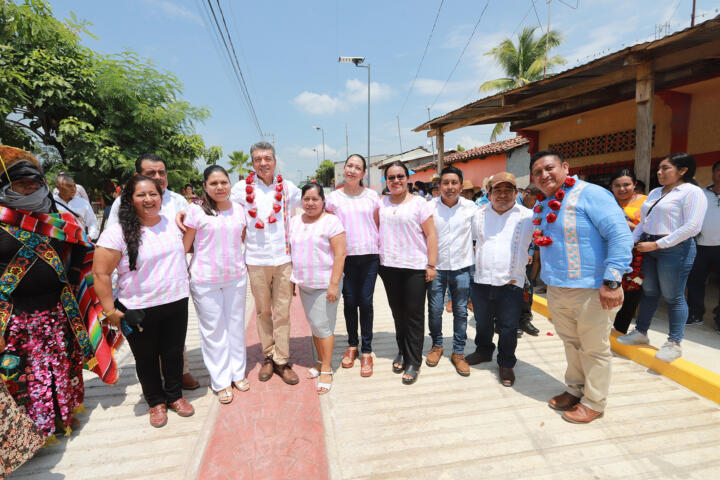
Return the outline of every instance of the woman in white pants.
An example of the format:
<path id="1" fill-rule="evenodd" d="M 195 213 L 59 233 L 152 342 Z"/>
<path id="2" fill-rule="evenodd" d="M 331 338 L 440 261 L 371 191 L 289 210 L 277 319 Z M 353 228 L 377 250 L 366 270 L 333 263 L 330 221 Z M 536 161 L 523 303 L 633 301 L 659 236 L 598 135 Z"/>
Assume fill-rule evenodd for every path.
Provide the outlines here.
<path id="1" fill-rule="evenodd" d="M 246 222 L 243 208 L 230 200 L 231 185 L 227 172 L 218 164 L 205 169 L 204 176 L 202 205 L 192 204 L 188 207 L 184 221 L 187 230 L 183 237 L 186 253 L 194 247 L 194 254 L 190 263 L 190 290 L 198 316 L 204 362 L 210 374 L 212 389 L 217 392 L 220 403 L 227 404 L 233 400 L 232 384 L 240 391 L 248 391 L 249 384 L 246 378 L 245 311 L 247 272 L 242 250 Z"/>

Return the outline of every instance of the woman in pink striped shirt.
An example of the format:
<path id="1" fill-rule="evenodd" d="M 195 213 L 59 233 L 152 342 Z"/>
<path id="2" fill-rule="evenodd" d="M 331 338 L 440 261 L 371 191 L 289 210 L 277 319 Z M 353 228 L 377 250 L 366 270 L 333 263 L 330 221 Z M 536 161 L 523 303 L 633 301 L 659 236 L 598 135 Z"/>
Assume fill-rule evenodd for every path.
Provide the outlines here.
<path id="1" fill-rule="evenodd" d="M 330 391 L 333 372 L 331 363 L 334 346 L 334 331 L 337 313 L 338 293 L 342 283 L 343 268 L 346 255 L 345 236 L 345 229 L 337 217 L 324 212 L 325 199 L 322 186 L 313 182 L 305 185 L 301 191 L 303 214 L 292 218 L 289 227 L 292 263 L 292 272 L 291 281 L 298 286 L 303 307 L 312 332 L 315 358 L 315 367 L 311 368 L 308 374 L 309 379 L 318 377 L 317 394 L 324 394 Z"/>
<path id="2" fill-rule="evenodd" d="M 345 260 L 343 284 L 344 315 L 348 334 L 348 347 L 341 362 L 342 368 L 351 368 L 358 357 L 358 310 L 362 342 L 361 349 L 362 355 L 360 375 L 368 378 L 373 372 L 372 342 L 373 330 L 373 297 L 379 264 L 379 234 L 375 216 L 377 208 L 378 196 L 376 192 L 363 186 L 362 181 L 366 171 L 366 161 L 360 154 L 354 154 L 349 156 L 345 163 L 344 170 L 345 186 L 327 195 L 326 210 L 338 216 L 346 231 L 347 255 Z"/>
<path id="3" fill-rule="evenodd" d="M 390 194 L 380 199 L 378 212 L 380 241 L 380 276 L 383 281 L 394 320 L 399 352 L 393 363 L 393 372 L 403 374 L 402 383 L 409 385 L 417 380 L 422 359 L 426 284 L 436 277 L 436 265 L 438 250 L 438 241 L 433 219 L 433 205 L 421 197 L 410 194 L 407 187 L 409 172 L 404 163 L 396 161 L 385 167 L 385 176 Z"/>
<path id="4" fill-rule="evenodd" d="M 188 207 L 184 222 L 187 229 L 183 237 L 186 253 L 194 246 L 194 253 L 190 265 L 190 289 L 198 317 L 204 362 L 210 374 L 212 388 L 217 392 L 220 403 L 227 404 L 233 400 L 232 384 L 241 392 L 250 389 L 246 378 L 245 311 L 247 272 L 242 249 L 246 223 L 243 208 L 230 200 L 231 185 L 227 172 L 219 164 L 205 168 L 204 175 L 202 205 L 192 204 Z"/>

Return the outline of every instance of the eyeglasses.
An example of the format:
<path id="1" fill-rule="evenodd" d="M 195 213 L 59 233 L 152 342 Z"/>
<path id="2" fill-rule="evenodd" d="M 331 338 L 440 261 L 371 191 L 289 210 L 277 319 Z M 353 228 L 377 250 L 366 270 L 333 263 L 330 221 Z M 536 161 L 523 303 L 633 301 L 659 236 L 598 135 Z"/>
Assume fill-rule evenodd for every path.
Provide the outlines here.
<path id="1" fill-rule="evenodd" d="M 406 178 L 406 175 L 402 174 L 398 174 L 400 175 L 389 176 L 387 177 L 387 181 L 391 182 L 397 180 L 401 181 L 402 180 Z"/>

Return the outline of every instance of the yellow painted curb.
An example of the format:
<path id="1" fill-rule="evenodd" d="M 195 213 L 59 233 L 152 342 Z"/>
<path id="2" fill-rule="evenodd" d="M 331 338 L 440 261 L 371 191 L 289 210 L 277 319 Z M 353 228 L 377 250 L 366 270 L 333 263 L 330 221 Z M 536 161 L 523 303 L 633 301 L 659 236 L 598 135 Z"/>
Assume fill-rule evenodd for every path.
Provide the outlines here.
<path id="1" fill-rule="evenodd" d="M 613 329 L 610 338 L 612 350 L 682 385 L 700 395 L 720 405 L 720 375 L 706 369 L 684 359 L 680 358 L 670 363 L 663 362 L 655 358 L 656 348 L 648 345 L 639 345 L 629 346 L 618 343 L 616 339 L 621 333 Z M 549 319 L 550 317 L 546 299 L 534 294 L 533 303 L 533 310 Z"/>

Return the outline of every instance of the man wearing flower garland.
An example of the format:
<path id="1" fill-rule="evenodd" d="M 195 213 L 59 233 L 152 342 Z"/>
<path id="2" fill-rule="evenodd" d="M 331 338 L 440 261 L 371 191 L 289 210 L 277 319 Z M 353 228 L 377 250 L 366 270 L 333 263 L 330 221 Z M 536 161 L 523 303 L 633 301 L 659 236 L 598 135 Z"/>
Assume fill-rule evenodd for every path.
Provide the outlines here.
<path id="1" fill-rule="evenodd" d="M 611 371 L 610 331 L 615 314 L 623 303 L 622 275 L 629 270 L 633 241 L 623 213 L 610 192 L 603 188 L 569 176 L 569 166 L 558 152 L 540 151 L 531 157 L 530 167 L 531 176 L 542 192 L 534 209 L 534 243 L 539 246 L 542 269 L 541 277 L 548 286 L 547 296 L 550 315 L 557 332 L 564 344 L 568 365 L 565 376 L 567 391 L 549 400 L 549 407 L 563 412 L 562 418 L 572 423 L 588 423 L 602 416 L 606 405 Z"/>
<path id="2" fill-rule="evenodd" d="M 266 141 L 253 144 L 250 151 L 254 171 L 233 187 L 231 198 L 245 207 L 247 224 L 245 260 L 247 265 L 251 289 L 256 306 L 258 332 L 265 358 L 258 376 L 260 381 L 268 381 L 275 371 L 288 385 L 298 384 L 299 378 L 289 365 L 290 320 L 289 315 L 293 289 L 290 279 L 292 269 L 287 232 L 290 214 L 300 205 L 300 190 L 288 180 L 284 180 L 281 175 L 275 175 L 276 161 L 274 146 Z"/>

